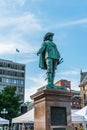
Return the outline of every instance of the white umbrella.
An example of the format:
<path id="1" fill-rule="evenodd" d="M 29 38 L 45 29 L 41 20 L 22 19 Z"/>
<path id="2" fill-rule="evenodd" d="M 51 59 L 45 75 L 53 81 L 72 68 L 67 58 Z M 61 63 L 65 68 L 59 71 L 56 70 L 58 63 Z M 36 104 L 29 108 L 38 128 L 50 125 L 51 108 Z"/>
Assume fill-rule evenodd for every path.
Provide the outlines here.
<path id="1" fill-rule="evenodd" d="M 9 120 L 5 119 L 0 117 L 0 124 L 9 124 Z"/>

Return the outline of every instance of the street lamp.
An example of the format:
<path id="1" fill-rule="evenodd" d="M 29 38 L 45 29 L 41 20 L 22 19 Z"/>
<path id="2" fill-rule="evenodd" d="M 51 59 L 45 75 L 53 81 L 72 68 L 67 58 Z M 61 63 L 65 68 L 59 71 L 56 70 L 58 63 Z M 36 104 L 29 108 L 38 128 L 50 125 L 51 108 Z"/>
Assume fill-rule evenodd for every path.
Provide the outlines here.
<path id="1" fill-rule="evenodd" d="M 4 118 L 5 118 L 5 114 L 8 114 L 8 110 L 7 112 L 6 108 L 3 108 L 3 111 L 1 111 L 1 114 L 4 114 Z"/>

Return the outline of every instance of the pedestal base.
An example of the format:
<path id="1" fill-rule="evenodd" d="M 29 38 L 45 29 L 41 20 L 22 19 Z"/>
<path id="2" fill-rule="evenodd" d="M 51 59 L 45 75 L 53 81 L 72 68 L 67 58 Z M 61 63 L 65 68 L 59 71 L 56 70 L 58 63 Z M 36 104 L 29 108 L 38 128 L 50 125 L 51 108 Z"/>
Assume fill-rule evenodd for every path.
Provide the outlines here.
<path id="1" fill-rule="evenodd" d="M 65 90 L 49 89 L 46 89 L 39 91 L 30 97 L 34 100 L 34 130 L 72 130 L 71 115 L 71 107 L 70 105 L 71 101 L 71 97 L 72 95 L 69 91 Z"/>

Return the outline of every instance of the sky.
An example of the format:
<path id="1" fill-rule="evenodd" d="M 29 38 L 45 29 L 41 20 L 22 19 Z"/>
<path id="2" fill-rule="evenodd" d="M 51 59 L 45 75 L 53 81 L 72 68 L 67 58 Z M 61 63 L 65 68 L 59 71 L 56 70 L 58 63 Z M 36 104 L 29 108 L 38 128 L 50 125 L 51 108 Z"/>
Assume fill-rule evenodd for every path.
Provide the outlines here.
<path id="1" fill-rule="evenodd" d="M 25 101 L 31 101 L 31 100 L 30 96 L 36 92 L 38 88 L 42 87 L 43 86 L 48 82 L 45 81 L 46 75 L 46 71 L 39 68 L 39 58 L 36 54 L 42 44 L 44 35 L 48 32 L 52 32 L 55 34 L 53 38 L 54 39 L 54 43 L 56 44 L 59 51 L 64 62 L 58 66 L 56 71 L 55 78 L 55 83 L 59 80 L 64 79 L 70 81 L 71 81 L 71 88 L 74 90 L 79 90 L 80 76 L 80 71 L 86 72 L 87 70 L 87 57 L 86 59 L 87 53 L 87 4 L 87 0 L 0 0 L 0 59 L 12 60 L 12 61 L 25 64 L 26 65 L 25 86 Z M 20 53 L 16 52 L 16 47 L 20 52 Z"/>

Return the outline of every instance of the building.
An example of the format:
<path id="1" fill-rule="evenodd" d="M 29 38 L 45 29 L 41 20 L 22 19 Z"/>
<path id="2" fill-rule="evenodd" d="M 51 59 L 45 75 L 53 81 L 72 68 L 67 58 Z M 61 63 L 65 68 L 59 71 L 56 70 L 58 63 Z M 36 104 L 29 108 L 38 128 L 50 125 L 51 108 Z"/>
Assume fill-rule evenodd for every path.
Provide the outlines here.
<path id="1" fill-rule="evenodd" d="M 21 109 L 21 114 L 25 113 L 30 110 L 34 108 L 34 102 L 32 101 L 30 102 L 24 102 L 23 105 L 22 103 L 20 107 Z"/>
<path id="2" fill-rule="evenodd" d="M 81 100 L 80 91 L 71 90 L 71 91 L 73 95 L 71 99 L 71 109 L 81 109 Z"/>
<path id="3" fill-rule="evenodd" d="M 58 81 L 54 84 L 57 86 L 64 86 L 68 88 L 70 91 L 71 89 L 71 82 L 67 80 L 62 79 Z"/>
<path id="4" fill-rule="evenodd" d="M 67 87 L 67 90 L 70 90 L 72 94 L 71 103 L 71 108 L 74 109 L 80 109 L 81 107 L 81 100 L 80 91 L 71 90 L 71 82 L 67 80 L 63 79 L 60 80 L 55 83 L 56 86 L 63 86 Z"/>
<path id="5" fill-rule="evenodd" d="M 0 60 L 0 93 L 4 88 L 5 87 L 7 86 L 16 87 L 16 95 L 17 93 L 20 97 L 20 102 L 24 102 L 24 98 L 25 88 L 25 64 L 22 64 L 7 60 L 1 59 Z"/>
<path id="6" fill-rule="evenodd" d="M 80 76 L 80 83 L 79 88 L 80 86 L 80 92 L 82 101 L 82 105 L 81 103 L 82 107 L 83 107 L 87 105 L 87 72 L 82 72 L 82 71 L 81 69 Z"/>

